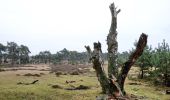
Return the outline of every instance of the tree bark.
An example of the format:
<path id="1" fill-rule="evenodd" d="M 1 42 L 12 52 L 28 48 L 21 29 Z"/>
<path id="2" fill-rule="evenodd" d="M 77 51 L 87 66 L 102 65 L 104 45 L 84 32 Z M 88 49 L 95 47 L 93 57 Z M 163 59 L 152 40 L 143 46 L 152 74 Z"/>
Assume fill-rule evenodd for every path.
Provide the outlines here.
<path id="1" fill-rule="evenodd" d="M 87 50 L 90 57 L 90 61 L 91 60 L 93 64 L 93 68 L 95 69 L 98 80 L 99 81 L 102 88 L 102 92 L 104 93 L 108 93 L 109 91 L 108 86 L 109 88 L 109 82 L 104 71 L 102 67 L 101 56 L 100 57 L 101 53 L 101 45 L 99 41 L 98 43 L 94 43 L 94 51 L 92 52 L 89 46 L 85 46 L 86 50 Z"/>
<path id="2" fill-rule="evenodd" d="M 117 26 L 117 15 L 120 11 L 120 8 L 117 12 L 114 4 L 113 2 L 109 7 L 111 12 L 112 18 L 111 25 L 109 33 L 107 37 L 108 53 L 108 74 L 109 78 L 113 78 L 112 77 L 113 74 L 116 78 L 118 76 L 118 72 L 117 59 L 118 41 L 117 43 L 117 30 L 116 32 Z"/>
<path id="3" fill-rule="evenodd" d="M 119 84 L 122 92 L 124 93 L 122 94 L 125 94 L 124 85 L 125 80 L 129 71 L 131 67 L 142 54 L 145 47 L 147 43 L 147 35 L 143 33 L 142 33 L 138 41 L 136 49 L 130 56 L 128 60 L 128 61 L 125 62 L 118 77 L 119 80 L 118 81 Z"/>
<path id="4" fill-rule="evenodd" d="M 102 65 L 103 65 L 101 56 L 102 54 L 101 46 L 100 42 L 96 43 L 94 43 L 94 51 L 91 50 L 89 46 L 85 46 L 86 49 L 93 64 L 93 68 L 95 69 L 98 80 L 99 81 L 102 88 L 103 93 L 114 96 L 114 97 L 123 96 L 125 95 L 124 84 L 126 78 L 129 71 L 131 67 L 142 53 L 147 42 L 147 35 L 143 33 L 141 35 L 137 44 L 136 50 L 131 54 L 128 60 L 128 61 L 125 62 L 121 70 L 120 74 L 118 74 L 117 57 L 118 44 L 117 41 L 117 30 L 116 32 L 117 24 L 117 15 L 120 11 L 120 9 L 117 11 L 114 4 L 113 2 L 110 6 L 110 10 L 112 15 L 112 21 L 109 33 L 107 37 L 108 53 L 108 78 L 105 73 Z"/>
<path id="5" fill-rule="evenodd" d="M 101 50 L 101 45 L 99 41 L 98 43 L 94 43 L 94 51 L 92 52 L 89 46 L 85 46 L 86 49 L 90 57 L 90 61 L 91 60 L 93 64 L 93 68 L 95 69 L 98 80 L 99 81 L 102 88 L 102 92 L 105 94 L 114 95 L 116 94 L 113 94 L 118 92 L 122 97 L 122 93 L 119 91 L 121 91 L 119 87 L 117 82 L 115 81 L 117 80 L 112 78 L 112 79 L 107 78 L 106 74 L 105 73 L 104 69 L 102 65 L 103 65 L 101 55 L 102 51 Z"/>

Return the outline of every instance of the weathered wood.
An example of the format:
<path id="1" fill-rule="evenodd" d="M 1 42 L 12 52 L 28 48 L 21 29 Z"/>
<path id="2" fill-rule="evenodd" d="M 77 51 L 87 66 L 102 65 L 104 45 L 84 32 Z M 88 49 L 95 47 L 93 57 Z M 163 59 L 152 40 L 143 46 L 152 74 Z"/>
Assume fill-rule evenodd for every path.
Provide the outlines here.
<path id="1" fill-rule="evenodd" d="M 40 80 L 36 80 L 31 83 L 29 84 L 34 84 L 38 82 Z"/>
<path id="2" fill-rule="evenodd" d="M 112 77 L 113 74 L 116 78 L 118 76 L 118 72 L 117 59 L 117 52 L 118 48 L 117 37 L 117 30 L 116 32 L 117 26 L 117 15 L 120 11 L 120 9 L 117 11 L 113 2 L 110 6 L 111 16 L 112 14 L 112 20 L 110 29 L 109 33 L 107 37 L 108 53 L 108 72 L 109 78 L 113 78 Z"/>
<path id="3" fill-rule="evenodd" d="M 139 39 L 137 44 L 136 49 L 130 56 L 128 60 L 128 61 L 125 62 L 122 68 L 118 78 L 119 79 L 118 82 L 123 93 L 125 94 L 124 85 L 125 80 L 129 71 L 131 67 L 142 54 L 145 47 L 147 43 L 147 35 L 143 33 L 142 33 Z"/>
<path id="4" fill-rule="evenodd" d="M 34 81 L 30 83 L 18 82 L 17 85 L 29 85 L 37 83 L 39 80 L 34 80 Z"/>
<path id="5" fill-rule="evenodd" d="M 170 90 L 166 90 L 166 94 L 170 94 Z"/>
<path id="6" fill-rule="evenodd" d="M 124 90 L 124 83 L 127 75 L 131 67 L 142 53 L 147 42 L 147 35 L 143 33 L 142 34 L 139 39 L 136 49 L 129 58 L 130 59 L 126 62 L 121 70 L 121 72 L 118 76 L 117 56 L 118 45 L 117 40 L 117 30 L 116 32 L 117 26 L 117 14 L 121 11 L 119 10 L 121 9 L 117 10 L 113 2 L 110 6 L 111 16 L 112 14 L 112 20 L 110 29 L 109 33 L 107 37 L 108 53 L 108 78 L 106 75 L 103 68 L 102 59 L 101 55 L 102 55 L 101 45 L 100 42 L 96 43 L 94 43 L 94 50 L 92 51 L 89 46 L 85 46 L 86 49 L 89 55 L 90 59 L 93 64 L 93 68 L 95 69 L 98 80 L 99 81 L 102 88 L 103 93 L 104 93 L 110 96 L 114 96 L 115 98 L 119 97 L 123 97 L 125 93 Z"/>
<path id="7" fill-rule="evenodd" d="M 91 60 L 93 64 L 93 68 L 95 69 L 98 80 L 99 81 L 102 88 L 102 91 L 103 93 L 115 96 L 115 95 L 119 94 L 119 96 L 122 96 L 122 94 L 119 84 L 118 85 L 117 80 L 113 75 L 112 78 L 107 78 L 107 77 L 104 70 L 102 65 L 103 65 L 102 63 L 101 56 L 100 56 L 102 51 L 101 50 L 101 45 L 99 41 L 98 43 L 94 43 L 94 51 L 92 52 L 89 46 L 85 46 L 86 49 L 88 53 L 91 53 L 88 55 L 91 55 L 90 61 Z"/>
<path id="8" fill-rule="evenodd" d="M 104 93 L 108 93 L 110 91 L 108 90 L 109 84 L 109 80 L 108 80 L 104 71 L 102 67 L 102 62 L 100 61 L 101 57 L 100 54 L 101 56 L 101 45 L 99 41 L 98 43 L 94 43 L 94 51 L 92 52 L 89 46 L 85 46 L 85 47 L 91 58 L 89 59 L 91 60 L 93 64 L 93 68 L 95 69 L 98 80 L 99 81 L 102 88 L 102 92 Z"/>

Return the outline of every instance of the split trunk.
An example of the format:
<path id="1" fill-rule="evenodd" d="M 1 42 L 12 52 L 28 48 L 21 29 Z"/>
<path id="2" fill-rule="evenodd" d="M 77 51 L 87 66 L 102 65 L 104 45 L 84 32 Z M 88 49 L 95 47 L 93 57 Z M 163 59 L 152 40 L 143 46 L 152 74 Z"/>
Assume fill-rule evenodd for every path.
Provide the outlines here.
<path id="1" fill-rule="evenodd" d="M 109 95 L 116 97 L 120 96 L 124 96 L 125 94 L 124 86 L 125 80 L 129 71 L 131 67 L 142 53 L 147 42 L 147 35 L 143 33 L 141 35 L 138 41 L 136 49 L 130 56 L 128 60 L 129 61 L 126 61 L 120 71 L 120 72 L 118 71 L 117 56 L 118 45 L 117 38 L 117 34 L 118 34 L 116 30 L 117 28 L 117 16 L 121 9 L 117 10 L 114 4 L 113 2 L 110 6 L 111 16 L 112 14 L 112 20 L 110 29 L 109 33 L 107 37 L 108 53 L 108 78 L 104 70 L 103 65 L 103 61 L 101 56 L 102 54 L 101 46 L 100 42 L 95 42 L 94 45 L 94 50 L 92 51 L 89 46 L 85 46 L 86 49 L 93 64 L 93 68 L 95 69 L 98 80 L 99 81 L 102 88 L 102 92 Z"/>

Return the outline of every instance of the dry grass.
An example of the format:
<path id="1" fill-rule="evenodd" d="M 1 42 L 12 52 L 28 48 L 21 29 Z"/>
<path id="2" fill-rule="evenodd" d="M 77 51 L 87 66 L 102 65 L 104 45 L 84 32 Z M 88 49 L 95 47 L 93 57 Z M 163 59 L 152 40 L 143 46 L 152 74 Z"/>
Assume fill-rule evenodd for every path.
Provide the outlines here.
<path id="1" fill-rule="evenodd" d="M 6 71 L 0 72 L 0 100 L 95 100 L 96 96 L 100 95 L 101 89 L 98 82 L 96 77 L 92 77 L 95 75 L 83 75 L 85 74 L 79 75 L 61 75 L 57 78 L 55 74 L 50 74 L 49 71 L 41 71 L 38 69 L 48 68 L 49 70 L 48 66 L 44 65 L 38 65 L 34 66 L 33 64 L 33 68 L 38 68 L 35 70 L 30 70 L 24 69 L 26 70 Z M 126 83 L 126 89 L 129 95 L 130 94 L 134 94 L 140 96 L 144 96 L 148 97 L 148 100 L 168 100 L 170 97 L 169 95 L 166 95 L 162 93 L 164 89 L 160 88 L 156 88 L 152 86 L 148 86 L 148 85 L 142 82 L 142 85 L 128 85 L 129 82 L 135 82 L 133 81 L 127 80 Z M 65 90 L 65 88 L 69 88 L 72 86 L 79 87 L 77 86 L 84 85 L 90 87 L 90 89 L 84 90 L 75 90 L 69 91 L 71 90 Z M 17 85 L 18 81 L 19 82 L 29 83 L 35 80 L 39 80 L 36 84 L 26 85 Z M 28 77 L 23 75 L 28 73 L 35 74 L 36 74 L 44 73 L 45 74 L 40 76 L 42 77 L 36 77 L 32 76 Z M 52 88 L 53 85 L 57 85 L 61 87 L 63 88 Z M 75 81 L 75 82 L 67 84 L 66 81 Z"/>

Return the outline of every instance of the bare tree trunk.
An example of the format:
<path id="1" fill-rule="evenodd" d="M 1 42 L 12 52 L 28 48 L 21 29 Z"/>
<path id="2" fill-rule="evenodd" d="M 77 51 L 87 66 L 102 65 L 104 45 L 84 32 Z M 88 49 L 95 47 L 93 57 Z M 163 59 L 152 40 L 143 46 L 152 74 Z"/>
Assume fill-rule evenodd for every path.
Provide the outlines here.
<path id="1" fill-rule="evenodd" d="M 102 92 L 105 93 L 107 93 L 109 91 L 108 88 L 109 82 L 104 71 L 102 67 L 102 63 L 100 59 L 101 59 L 101 55 L 100 57 L 101 51 L 101 45 L 98 41 L 98 43 L 94 43 L 94 51 L 92 52 L 89 46 L 85 46 L 85 47 L 88 52 L 90 56 L 90 60 L 91 60 L 93 64 L 93 68 L 95 69 L 98 80 L 99 81 L 102 88 Z"/>
<path id="2" fill-rule="evenodd" d="M 104 71 L 102 64 L 102 60 L 101 56 L 102 52 L 101 50 L 101 46 L 100 42 L 96 43 L 94 43 L 94 51 L 92 52 L 89 46 L 85 46 L 86 49 L 88 53 L 93 64 L 93 68 L 95 69 L 97 75 L 98 81 L 99 81 L 102 88 L 103 93 L 114 96 L 114 97 L 123 96 L 125 95 L 124 84 L 126 78 L 129 71 L 131 67 L 142 53 L 147 42 L 147 35 L 143 33 L 141 35 L 137 44 L 136 50 L 131 54 L 128 60 L 128 61 L 125 62 L 121 70 L 120 74 L 118 74 L 117 57 L 117 51 L 118 47 L 117 38 L 117 30 L 116 32 L 117 24 L 117 15 L 120 11 L 120 8 L 117 12 L 114 4 L 113 2 L 110 6 L 110 10 L 112 15 L 112 21 L 109 33 L 107 37 L 108 53 L 108 76 L 110 77 L 107 77 Z"/>
<path id="3" fill-rule="evenodd" d="M 144 77 L 144 70 L 143 65 L 140 70 L 141 74 L 140 72 L 140 79 L 143 79 Z"/>
<path id="4" fill-rule="evenodd" d="M 14 64 L 14 57 L 12 56 L 11 63 L 12 67 Z"/>
<path id="5" fill-rule="evenodd" d="M 87 50 L 89 55 L 90 55 L 90 60 L 91 60 L 93 64 L 93 68 L 95 69 L 98 80 L 99 81 L 102 88 L 102 91 L 103 93 L 115 96 L 116 94 L 120 94 L 118 95 L 122 96 L 121 89 L 120 90 L 118 83 L 117 85 L 116 79 L 111 78 L 113 79 L 107 78 L 107 77 L 104 70 L 103 66 L 102 66 L 103 64 L 101 56 L 102 51 L 101 50 L 101 45 L 99 41 L 98 43 L 94 43 L 94 51 L 92 52 L 89 46 L 85 46 L 86 50 Z"/>
<path id="6" fill-rule="evenodd" d="M 118 72 L 117 59 L 117 52 L 118 48 L 117 37 L 117 30 L 116 32 L 117 26 L 117 15 L 120 11 L 120 8 L 117 12 L 114 4 L 113 2 L 110 6 L 111 16 L 112 14 L 112 20 L 110 29 L 109 33 L 107 37 L 108 53 L 108 74 L 109 78 L 113 78 L 112 77 L 113 74 L 116 78 L 118 76 Z"/>
<path id="7" fill-rule="evenodd" d="M 143 79 L 144 77 L 144 71 L 145 70 L 141 69 L 141 75 L 140 79 Z"/>

